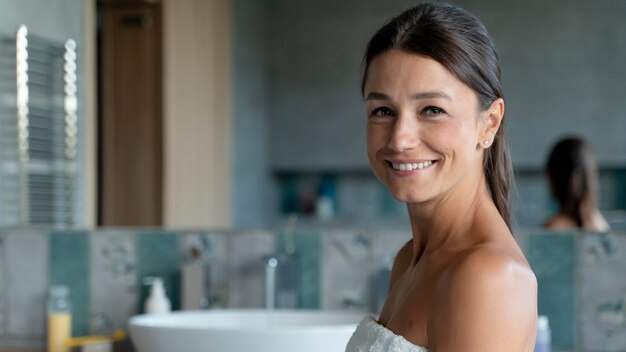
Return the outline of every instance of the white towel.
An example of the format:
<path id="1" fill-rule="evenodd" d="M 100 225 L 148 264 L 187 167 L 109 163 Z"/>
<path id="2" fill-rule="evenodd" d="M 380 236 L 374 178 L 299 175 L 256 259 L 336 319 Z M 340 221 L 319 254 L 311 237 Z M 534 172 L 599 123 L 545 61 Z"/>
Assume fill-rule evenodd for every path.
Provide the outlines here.
<path id="1" fill-rule="evenodd" d="M 391 331 L 378 323 L 373 317 L 367 315 L 359 324 L 356 330 L 349 341 L 345 352 L 427 352 L 426 348 L 415 345 L 410 342 L 403 337 L 395 334 Z"/>

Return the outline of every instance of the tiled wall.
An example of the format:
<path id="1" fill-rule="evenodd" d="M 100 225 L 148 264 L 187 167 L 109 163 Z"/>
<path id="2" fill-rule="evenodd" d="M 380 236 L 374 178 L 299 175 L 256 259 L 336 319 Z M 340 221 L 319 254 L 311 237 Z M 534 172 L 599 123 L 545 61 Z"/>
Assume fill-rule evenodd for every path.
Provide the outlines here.
<path id="1" fill-rule="evenodd" d="M 578 326 L 579 345 L 583 350 L 596 351 L 626 351 L 626 270 L 626 236 L 606 235 L 599 236 L 587 236 L 578 242 L 578 296 L 579 317 Z"/>
<path id="2" fill-rule="evenodd" d="M 48 237 L 40 234 L 23 231 L 16 231 L 9 235 L 0 237 L 0 273 L 0 308 L 0 320 L 3 324 L 0 329 L 3 333 L 3 338 L 29 341 L 38 339 L 44 334 L 45 302 L 45 295 L 48 279 L 48 264 L 50 256 L 48 242 Z"/>
<path id="3" fill-rule="evenodd" d="M 80 335 L 123 327 L 130 316 L 141 312 L 147 289 L 142 283 L 143 278 L 150 276 L 163 276 L 174 309 L 180 307 L 181 266 L 188 260 L 192 247 L 197 249 L 208 273 L 207 302 L 210 307 L 261 308 L 265 303 L 264 258 L 293 244 L 297 267 L 298 307 L 316 309 L 350 309 L 375 312 L 379 310 L 386 295 L 390 268 L 395 253 L 410 237 L 409 231 L 301 228 L 296 228 L 291 240 L 286 233 L 266 231 L 164 231 L 156 229 L 107 229 L 90 232 L 0 231 L 0 347 L 43 344 L 45 333 L 45 311 L 46 291 L 50 284 L 69 285 L 73 307 L 73 334 Z M 527 233 L 518 237 L 537 276 L 539 284 L 539 312 L 549 316 L 555 351 L 626 351 L 626 253 L 626 234 Z"/>
<path id="4" fill-rule="evenodd" d="M 537 235 L 529 235 L 527 246 L 527 258 L 533 269 L 537 278 L 539 287 L 538 300 L 538 313 L 549 317 L 552 334 L 552 341 L 555 348 L 563 350 L 573 350 L 576 345 L 576 289 L 576 260 L 577 254 L 575 236 L 567 234 L 555 235 L 557 236 Z"/>
<path id="5" fill-rule="evenodd" d="M 100 324 L 110 324 L 115 327 L 124 326 L 128 316 L 132 315 L 138 310 L 137 301 L 137 279 L 142 276 L 138 274 L 135 236 L 129 231 L 110 231 L 104 230 L 90 235 L 90 281 L 90 315 L 93 321 L 93 328 L 94 332 L 107 327 Z M 85 330 L 92 323 L 83 325 Z"/>
<path id="6" fill-rule="evenodd" d="M 626 350 L 626 270 L 626 233 L 600 234 L 565 233 L 549 234 L 536 233 L 527 235 L 526 254 L 537 277 L 539 285 L 538 309 L 540 313 L 549 316 L 554 348 L 560 351 L 617 352 Z"/>

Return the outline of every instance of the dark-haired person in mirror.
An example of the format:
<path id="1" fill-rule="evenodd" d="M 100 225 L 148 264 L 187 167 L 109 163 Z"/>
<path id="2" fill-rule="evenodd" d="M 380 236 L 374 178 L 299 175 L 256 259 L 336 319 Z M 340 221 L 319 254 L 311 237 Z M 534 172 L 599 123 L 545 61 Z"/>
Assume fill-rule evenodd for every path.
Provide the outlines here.
<path id="1" fill-rule="evenodd" d="M 609 225 L 600 212 L 597 205 L 598 201 L 597 190 L 598 190 L 597 167 L 591 146 L 584 140 L 578 137 L 567 137 L 556 143 L 550 153 L 546 169 L 552 194 L 559 203 L 559 212 L 543 224 L 545 228 L 553 230 L 570 230 L 577 229 L 594 232 L 605 232 L 610 230 Z"/>
<path id="2" fill-rule="evenodd" d="M 513 177 L 504 130 L 505 105 L 500 80 L 499 64 L 493 42 L 482 23 L 474 16 L 453 4 L 420 4 L 390 20 L 373 35 L 365 51 L 362 89 L 367 117 L 367 152 L 373 172 L 395 198 L 407 204 L 413 238 L 397 253 L 392 271 L 387 299 L 378 318 L 367 317 L 362 320 L 348 343 L 346 351 L 523 352 L 533 351 L 536 333 L 537 307 L 537 287 L 536 278 L 512 234 L 510 226 L 509 190 Z"/>

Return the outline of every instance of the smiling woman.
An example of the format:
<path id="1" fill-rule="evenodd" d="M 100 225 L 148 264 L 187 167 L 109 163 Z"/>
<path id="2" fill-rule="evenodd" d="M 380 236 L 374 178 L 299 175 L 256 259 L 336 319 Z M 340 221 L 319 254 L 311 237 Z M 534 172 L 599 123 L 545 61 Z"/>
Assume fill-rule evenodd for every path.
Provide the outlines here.
<path id="1" fill-rule="evenodd" d="M 430 58 L 409 53 L 395 49 L 380 55 L 373 60 L 369 72 L 370 78 L 366 86 L 369 93 L 366 98 L 367 109 L 370 113 L 368 127 L 368 152 L 374 172 L 398 200 L 411 203 L 432 198 L 434 195 L 450 190 L 463 179 L 463 175 L 473 169 L 472 187 L 481 175 L 480 168 L 472 168 L 482 156 L 474 147 L 477 140 L 490 142 L 501 120 L 502 99 L 495 103 L 489 116 L 479 118 L 480 109 L 475 94 L 472 89 L 460 81 L 442 65 Z M 393 92 L 389 95 L 375 92 L 374 90 Z M 457 187 L 454 192 L 468 192 Z M 485 143 L 477 143 L 482 147 Z"/>
<path id="2" fill-rule="evenodd" d="M 511 233 L 509 214 L 509 188 L 512 181 L 511 165 L 504 133 L 504 105 L 498 60 L 491 38 L 479 20 L 461 8 L 446 4 L 422 4 L 401 14 L 384 25 L 371 39 L 365 55 L 362 88 L 367 113 L 367 142 L 368 156 L 373 172 L 395 198 L 407 204 L 413 236 L 397 255 L 392 272 L 388 296 L 378 319 L 364 318 L 348 345 L 347 351 L 533 351 L 537 314 L 535 277 Z"/>

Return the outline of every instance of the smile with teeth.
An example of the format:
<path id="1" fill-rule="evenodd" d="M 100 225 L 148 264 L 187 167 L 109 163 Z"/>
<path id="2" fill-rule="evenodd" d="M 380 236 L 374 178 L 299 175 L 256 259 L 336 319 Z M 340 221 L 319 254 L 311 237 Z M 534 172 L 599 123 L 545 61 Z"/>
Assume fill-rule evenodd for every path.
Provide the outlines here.
<path id="1" fill-rule="evenodd" d="M 392 163 L 391 162 L 393 169 L 403 171 L 409 171 L 417 169 L 422 169 L 427 167 L 433 164 L 433 161 L 424 161 L 426 162 L 414 163 Z"/>

